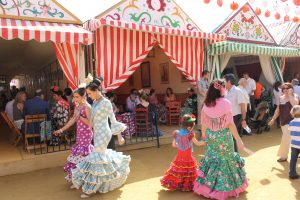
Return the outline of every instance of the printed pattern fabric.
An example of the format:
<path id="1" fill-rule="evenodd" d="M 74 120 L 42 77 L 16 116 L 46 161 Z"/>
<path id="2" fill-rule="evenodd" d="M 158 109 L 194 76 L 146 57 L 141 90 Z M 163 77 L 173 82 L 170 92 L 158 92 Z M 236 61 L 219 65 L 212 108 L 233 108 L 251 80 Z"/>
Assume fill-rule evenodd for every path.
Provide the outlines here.
<path id="1" fill-rule="evenodd" d="M 198 177 L 195 182 L 194 187 L 194 192 L 205 197 L 214 199 L 223 200 L 229 197 L 236 197 L 248 187 L 248 182 L 246 177 L 246 173 L 244 169 L 245 162 L 238 153 L 234 152 L 234 147 L 232 135 L 229 131 L 229 129 L 224 129 L 220 131 L 213 131 L 207 128 L 206 137 L 206 141 L 207 143 L 205 156 L 201 159 L 200 164 Z"/>

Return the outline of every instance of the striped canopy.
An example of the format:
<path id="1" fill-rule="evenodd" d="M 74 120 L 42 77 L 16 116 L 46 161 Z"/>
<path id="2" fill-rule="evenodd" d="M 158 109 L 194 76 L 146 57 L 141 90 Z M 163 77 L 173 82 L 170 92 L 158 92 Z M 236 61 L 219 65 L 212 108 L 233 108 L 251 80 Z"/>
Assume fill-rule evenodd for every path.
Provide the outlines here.
<path id="1" fill-rule="evenodd" d="M 263 45 L 246 43 L 240 43 L 236 42 L 224 41 L 225 42 L 220 42 L 211 44 L 208 49 L 208 54 L 211 55 L 220 55 L 228 53 L 234 54 L 238 54 L 259 55 L 264 55 L 276 57 L 296 57 L 300 56 L 300 51 L 297 49 L 284 47 L 272 46 Z"/>
<path id="2" fill-rule="evenodd" d="M 11 40 L 17 38 L 26 41 L 33 40 L 33 39 L 39 42 L 46 42 L 51 41 L 55 43 L 59 43 L 80 44 L 78 43 L 87 44 L 91 44 L 93 41 L 93 37 L 92 33 L 86 30 L 79 26 L 71 24 L 55 23 L 46 22 L 32 21 L 21 20 L 0 18 L 0 37 L 6 40 Z"/>
<path id="3" fill-rule="evenodd" d="M 224 34 L 208 33 L 197 31 L 190 31 L 179 29 L 169 28 L 163 27 L 144 24 L 140 24 L 128 22 L 111 20 L 107 20 L 102 18 L 103 19 L 94 19 L 90 20 L 84 24 L 84 28 L 91 31 L 94 31 L 103 26 L 110 26 L 115 27 L 132 30 L 142 31 L 159 34 L 174 35 L 189 37 L 195 37 L 203 39 L 208 39 L 212 41 L 222 41 L 226 40 L 226 35 Z"/>

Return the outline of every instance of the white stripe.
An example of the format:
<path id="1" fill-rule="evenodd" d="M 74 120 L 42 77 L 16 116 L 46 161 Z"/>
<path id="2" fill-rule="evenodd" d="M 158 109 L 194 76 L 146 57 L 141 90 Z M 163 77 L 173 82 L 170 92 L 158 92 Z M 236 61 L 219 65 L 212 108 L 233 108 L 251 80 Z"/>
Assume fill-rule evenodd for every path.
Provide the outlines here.
<path id="1" fill-rule="evenodd" d="M 105 58 L 104 57 L 104 43 L 106 40 L 104 37 L 104 31 L 103 26 L 100 30 L 100 41 L 101 39 L 100 46 L 101 50 L 100 57 L 101 57 L 100 64 L 100 76 L 103 77 L 104 77 L 104 73 L 106 69 L 104 65 L 104 59 L 107 59 Z"/>
<path id="2" fill-rule="evenodd" d="M 118 37 L 118 41 L 117 39 L 117 29 L 113 29 L 114 31 L 114 55 L 111 56 L 113 56 L 113 60 L 114 66 L 112 66 L 113 70 L 113 81 L 112 79 L 113 83 L 116 79 L 117 73 L 116 74 L 117 69 L 119 66 L 117 62 L 117 56 L 119 52 L 118 51 L 117 47 L 120 42 Z"/>
<path id="3" fill-rule="evenodd" d="M 114 66 L 110 66 L 111 64 L 111 60 L 113 55 L 111 55 L 111 43 L 112 45 L 111 40 L 112 42 L 113 38 L 111 38 L 110 34 L 111 30 L 110 32 L 110 27 L 108 27 L 107 30 L 107 39 L 105 40 L 109 41 L 107 43 L 107 49 L 103 49 L 108 52 L 106 52 L 107 56 L 107 65 L 109 66 L 104 66 L 108 72 L 107 82 L 110 83 L 113 81 L 110 78 L 110 76 L 112 72 L 111 68 Z"/>
<path id="4" fill-rule="evenodd" d="M 130 56 L 129 51 L 131 51 L 131 50 L 129 46 L 130 42 L 130 37 L 131 31 L 130 30 L 126 30 L 127 34 L 126 42 L 127 40 L 126 45 L 126 68 L 128 68 L 130 63 L 129 60 L 130 60 L 129 57 Z"/>
<path id="5" fill-rule="evenodd" d="M 118 49 L 118 53 L 120 54 L 119 67 L 120 65 L 119 76 L 121 76 L 124 64 L 123 61 L 123 55 L 124 57 L 123 52 L 124 44 L 123 46 L 124 38 L 124 30 L 122 29 L 120 29 L 120 36 L 119 40 L 120 44 L 120 49 Z"/>
<path id="6" fill-rule="evenodd" d="M 300 132 L 300 127 L 296 126 L 291 126 L 289 127 L 290 131 L 293 131 Z"/>

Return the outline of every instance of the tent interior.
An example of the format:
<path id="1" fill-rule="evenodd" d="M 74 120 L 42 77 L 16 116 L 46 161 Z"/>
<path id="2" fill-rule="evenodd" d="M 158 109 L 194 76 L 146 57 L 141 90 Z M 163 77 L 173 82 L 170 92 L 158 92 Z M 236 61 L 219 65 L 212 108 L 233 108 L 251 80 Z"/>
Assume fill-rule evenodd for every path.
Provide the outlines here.
<path id="1" fill-rule="evenodd" d="M 154 46 L 139 68 L 132 74 L 126 82 L 125 82 L 118 88 L 115 91 L 118 96 L 117 104 L 123 107 L 125 106 L 126 99 L 130 93 L 130 90 L 134 88 L 138 90 L 141 89 L 155 89 L 156 94 L 159 101 L 163 103 L 164 96 L 167 88 L 171 88 L 176 96 L 176 100 L 183 103 L 187 97 L 187 89 L 194 86 L 189 82 L 175 65 L 163 51 L 159 46 Z"/>
<path id="2" fill-rule="evenodd" d="M 293 78 L 295 73 L 300 73 L 300 66 L 299 68 L 300 58 L 298 57 L 289 57 L 291 58 L 286 58 L 285 61 L 285 69 L 283 73 L 283 78 L 286 83 L 286 81 L 290 82 Z"/>
<path id="3" fill-rule="evenodd" d="M 247 72 L 251 78 L 253 78 L 257 83 L 257 81 L 261 83 L 263 85 L 268 86 L 270 87 L 272 83 L 268 82 L 266 77 L 263 72 L 262 69 L 259 58 L 258 56 L 250 55 L 232 55 L 225 68 L 222 73 L 222 76 L 226 74 L 231 73 L 235 74 L 238 79 L 243 77 L 243 73 Z"/>
<path id="4" fill-rule="evenodd" d="M 52 85 L 58 85 L 62 88 L 67 87 L 67 83 L 56 57 L 53 46 L 52 42 L 41 43 L 34 40 L 27 41 L 23 41 L 19 39 L 9 40 L 0 39 L 0 75 L 6 79 L 1 83 L 8 91 L 11 80 L 13 79 L 15 83 L 18 83 L 19 87 L 25 87 L 27 93 L 31 96 L 33 95 L 35 90 L 39 88 L 43 89 L 46 93 L 46 94 L 49 99 L 49 90 Z"/>

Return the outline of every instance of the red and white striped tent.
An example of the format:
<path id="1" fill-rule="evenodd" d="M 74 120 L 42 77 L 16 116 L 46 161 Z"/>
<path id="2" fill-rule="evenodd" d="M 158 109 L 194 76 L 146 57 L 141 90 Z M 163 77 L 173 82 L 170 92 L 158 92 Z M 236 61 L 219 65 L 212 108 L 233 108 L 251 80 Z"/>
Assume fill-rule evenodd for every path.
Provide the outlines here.
<path id="1" fill-rule="evenodd" d="M 226 39 L 225 34 L 220 34 L 206 33 L 198 31 L 192 31 L 176 29 L 150 25 L 127 22 L 102 19 L 94 19 L 85 23 L 84 27 L 91 31 L 95 31 L 96 57 L 96 63 L 97 75 L 103 77 L 106 90 L 112 90 L 117 88 L 131 76 L 140 65 L 154 46 L 159 45 L 164 52 L 182 73 L 193 83 L 197 81 L 201 74 L 203 69 L 204 53 L 204 40 L 217 41 L 222 41 Z"/>
<path id="2" fill-rule="evenodd" d="M 82 45 L 88 45 L 93 43 L 93 35 L 91 32 L 84 29 L 78 25 L 75 25 L 81 23 L 77 18 L 61 6 L 56 1 L 52 1 L 47 5 L 43 5 L 49 7 L 50 11 L 55 8 L 59 12 L 60 16 L 65 16 L 65 19 L 55 18 L 52 19 L 50 13 L 48 18 L 43 18 L 48 13 L 39 12 L 42 16 L 23 16 L 25 12 L 22 11 L 22 7 L 15 8 L 15 10 L 6 8 L 2 9 L 3 13 L 0 13 L 0 37 L 6 40 L 19 39 L 25 41 L 35 40 L 42 43 L 47 42 L 52 42 L 55 50 L 56 55 L 68 82 L 69 86 L 74 89 L 79 85 L 79 70 L 80 66 L 83 66 L 84 60 L 84 55 Z M 30 6 L 36 6 L 33 2 Z M 11 6 L 8 3 L 7 6 Z"/>

